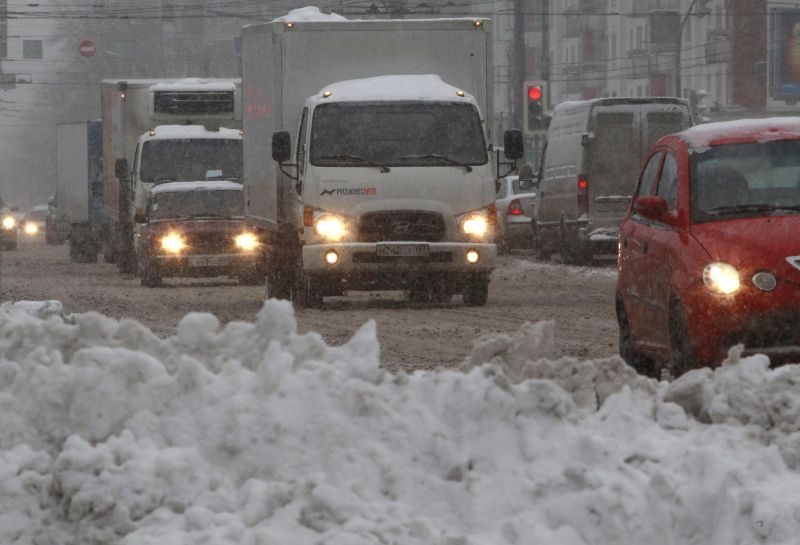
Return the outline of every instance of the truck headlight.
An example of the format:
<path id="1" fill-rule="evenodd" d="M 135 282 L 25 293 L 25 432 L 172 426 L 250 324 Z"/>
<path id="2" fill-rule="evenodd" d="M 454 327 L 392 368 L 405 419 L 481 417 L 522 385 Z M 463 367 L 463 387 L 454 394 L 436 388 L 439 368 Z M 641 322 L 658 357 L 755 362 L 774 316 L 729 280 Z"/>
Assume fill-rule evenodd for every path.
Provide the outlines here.
<path id="1" fill-rule="evenodd" d="M 259 243 L 258 238 L 252 233 L 247 232 L 239 234 L 235 238 L 235 244 L 238 249 L 248 252 L 252 251 L 258 247 Z"/>
<path id="2" fill-rule="evenodd" d="M 184 238 L 179 234 L 175 232 L 171 232 L 161 238 L 161 247 L 169 253 L 178 254 L 187 247 Z"/>
<path id="3" fill-rule="evenodd" d="M 466 235 L 482 239 L 486 237 L 490 231 L 491 223 L 490 215 L 488 211 L 481 210 L 481 211 L 470 212 L 461 217 L 459 224 L 461 232 Z"/>
<path id="4" fill-rule="evenodd" d="M 24 232 L 28 235 L 32 236 L 37 234 L 39 229 L 38 227 L 39 226 L 34 223 L 26 223 L 24 227 Z"/>
<path id="5" fill-rule="evenodd" d="M 342 218 L 333 214 L 325 213 L 315 219 L 314 228 L 316 233 L 322 237 L 334 242 L 341 241 L 347 234 L 347 222 Z"/>
<path id="6" fill-rule="evenodd" d="M 732 266 L 723 262 L 715 262 L 706 266 L 703 272 L 703 279 L 704 283 L 709 290 L 715 293 L 726 295 L 734 294 L 740 288 L 740 279 L 738 271 Z"/>
<path id="7" fill-rule="evenodd" d="M 16 226 L 16 220 L 11 216 L 7 216 L 3 218 L 2 223 L 2 227 L 6 230 L 11 230 L 15 228 Z"/>

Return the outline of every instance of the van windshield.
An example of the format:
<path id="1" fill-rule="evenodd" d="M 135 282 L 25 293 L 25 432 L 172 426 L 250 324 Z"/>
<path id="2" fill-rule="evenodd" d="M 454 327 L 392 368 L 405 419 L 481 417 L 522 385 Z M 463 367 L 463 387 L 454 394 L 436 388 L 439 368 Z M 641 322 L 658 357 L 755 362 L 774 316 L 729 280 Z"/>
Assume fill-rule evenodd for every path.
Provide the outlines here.
<path id="1" fill-rule="evenodd" d="M 404 102 L 400 103 L 347 103 L 323 105 L 316 108 L 312 121 L 310 152 L 311 164 L 318 166 L 425 166 L 442 165 L 465 166 L 485 164 L 488 160 L 482 127 L 477 110 L 473 105 L 465 104 Z"/>
<path id="2" fill-rule="evenodd" d="M 242 141 L 238 139 L 209 138 L 203 139 L 189 139 L 153 140 L 145 142 L 142 149 L 140 176 L 142 181 L 156 184 L 175 181 L 205 181 L 209 172 L 214 173 L 214 178 L 222 178 L 239 182 L 242 176 Z"/>
<path id="3" fill-rule="evenodd" d="M 220 217 L 225 218 L 242 217 L 244 209 L 242 191 L 234 190 L 195 190 L 191 191 L 179 191 L 158 193 L 154 195 L 150 209 L 149 219 L 153 221 L 205 217 Z"/>
<path id="4" fill-rule="evenodd" d="M 800 141 L 796 140 L 761 143 L 749 143 L 721 145 L 691 156 L 691 195 L 692 219 L 694 223 L 722 220 L 736 217 L 766 215 L 780 215 L 800 213 Z"/>

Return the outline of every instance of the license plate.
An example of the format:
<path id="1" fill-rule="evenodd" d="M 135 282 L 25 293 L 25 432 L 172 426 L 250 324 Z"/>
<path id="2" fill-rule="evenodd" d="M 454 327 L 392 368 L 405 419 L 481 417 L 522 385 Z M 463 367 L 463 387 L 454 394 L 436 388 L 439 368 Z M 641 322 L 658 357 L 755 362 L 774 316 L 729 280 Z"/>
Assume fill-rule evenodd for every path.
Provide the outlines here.
<path id="1" fill-rule="evenodd" d="M 430 252 L 430 248 L 428 244 L 385 244 L 376 246 L 377 257 L 421 257 L 428 256 Z"/>
<path id="2" fill-rule="evenodd" d="M 190 267 L 218 267 L 227 266 L 229 263 L 229 256 L 188 256 L 188 263 Z"/>

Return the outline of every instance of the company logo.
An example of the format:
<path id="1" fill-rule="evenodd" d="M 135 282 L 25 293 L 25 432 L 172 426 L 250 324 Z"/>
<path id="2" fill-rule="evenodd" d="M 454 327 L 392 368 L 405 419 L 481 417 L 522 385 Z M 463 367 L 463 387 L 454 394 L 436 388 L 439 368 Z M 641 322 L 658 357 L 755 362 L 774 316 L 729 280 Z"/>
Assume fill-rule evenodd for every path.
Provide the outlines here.
<path id="1" fill-rule="evenodd" d="M 377 193 L 377 188 L 372 187 L 360 188 L 345 188 L 323 189 L 320 194 L 322 196 L 375 196 Z"/>

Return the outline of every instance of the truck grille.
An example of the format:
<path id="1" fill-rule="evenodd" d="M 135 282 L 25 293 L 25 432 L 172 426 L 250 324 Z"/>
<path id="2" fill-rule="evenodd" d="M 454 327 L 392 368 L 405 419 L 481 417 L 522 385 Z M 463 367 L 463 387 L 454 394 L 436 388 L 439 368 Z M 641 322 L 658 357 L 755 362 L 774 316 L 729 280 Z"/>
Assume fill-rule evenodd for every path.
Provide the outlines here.
<path id="1" fill-rule="evenodd" d="M 232 114 L 234 110 L 234 103 L 235 99 L 233 91 L 220 91 L 216 92 L 202 91 L 187 91 L 183 92 L 157 91 L 154 94 L 154 113 L 181 116 L 223 114 Z"/>
<path id="2" fill-rule="evenodd" d="M 358 242 L 402 241 L 440 242 L 444 237 L 445 231 L 444 221 L 441 215 L 437 213 L 423 212 L 396 211 L 365 214 L 360 221 L 358 231 Z"/>

